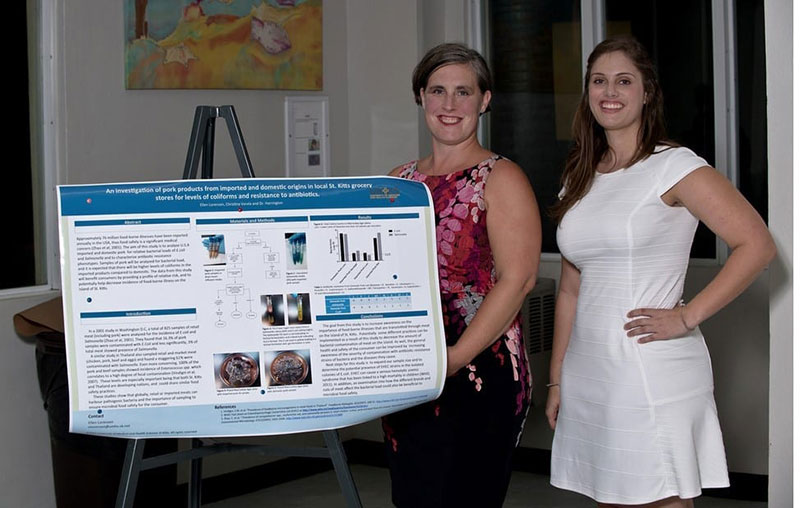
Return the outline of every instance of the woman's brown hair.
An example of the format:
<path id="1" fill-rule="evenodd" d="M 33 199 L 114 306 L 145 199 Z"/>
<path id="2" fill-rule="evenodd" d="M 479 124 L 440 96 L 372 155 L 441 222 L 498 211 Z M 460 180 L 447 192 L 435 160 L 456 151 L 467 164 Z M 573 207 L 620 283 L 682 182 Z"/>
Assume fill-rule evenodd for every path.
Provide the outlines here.
<path id="1" fill-rule="evenodd" d="M 420 91 L 426 88 L 430 77 L 435 71 L 444 66 L 452 64 L 465 64 L 470 65 L 475 74 L 481 94 L 492 90 L 492 79 L 490 70 L 485 60 L 481 54 L 461 43 L 444 43 L 431 48 L 417 65 L 414 70 L 412 77 L 412 87 L 416 104 L 422 105 Z M 486 111 L 490 110 L 488 106 Z"/>
<path id="2" fill-rule="evenodd" d="M 620 50 L 631 60 L 642 75 L 645 95 L 647 99 L 643 106 L 638 148 L 628 165 L 644 160 L 654 152 L 657 145 L 677 146 L 667 139 L 663 110 L 663 94 L 657 78 L 656 68 L 643 45 L 630 36 L 619 36 L 607 39 L 596 46 L 588 58 L 581 100 L 573 120 L 572 129 L 574 144 L 569 153 L 561 179 L 564 190 L 560 200 L 551 208 L 550 215 L 559 223 L 566 212 L 589 191 L 594 177 L 595 169 L 609 148 L 604 129 L 598 124 L 590 110 L 588 92 L 590 76 L 593 65 L 600 56 Z"/>

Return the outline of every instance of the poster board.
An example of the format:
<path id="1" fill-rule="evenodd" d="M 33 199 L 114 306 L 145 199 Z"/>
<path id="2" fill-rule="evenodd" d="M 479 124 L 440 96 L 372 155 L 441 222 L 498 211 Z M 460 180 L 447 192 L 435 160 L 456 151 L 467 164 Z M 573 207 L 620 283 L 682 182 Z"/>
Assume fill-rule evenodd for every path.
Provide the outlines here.
<path id="1" fill-rule="evenodd" d="M 437 274 L 434 215 L 429 191 L 421 183 L 389 177 L 366 178 L 209 180 L 58 186 L 59 229 L 72 432 L 136 438 L 266 435 L 331 429 L 356 424 L 438 397 L 446 375 L 446 353 Z"/>

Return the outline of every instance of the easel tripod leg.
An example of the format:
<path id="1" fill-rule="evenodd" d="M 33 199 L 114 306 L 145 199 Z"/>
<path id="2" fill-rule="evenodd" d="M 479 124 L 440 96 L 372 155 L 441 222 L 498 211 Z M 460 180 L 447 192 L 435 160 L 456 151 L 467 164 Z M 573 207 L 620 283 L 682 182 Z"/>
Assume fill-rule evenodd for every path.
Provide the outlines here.
<path id="1" fill-rule="evenodd" d="M 128 443 L 125 459 L 123 465 L 122 473 L 116 501 L 116 508 L 132 508 L 136 492 L 137 484 L 142 462 L 145 440 L 141 439 L 131 439 Z"/>
<path id="2" fill-rule="evenodd" d="M 199 508 L 201 504 L 202 465 L 202 457 L 191 459 L 191 468 L 188 492 L 189 497 L 188 502 L 188 506 L 191 508 Z M 202 447 L 200 439 L 192 439 L 192 448 Z"/>
<path id="3" fill-rule="evenodd" d="M 323 431 L 323 435 L 332 460 L 339 484 L 349 508 L 361 508 L 362 506 L 359 495 L 351 474 L 344 449 L 341 442 L 338 432 L 334 430 Z"/>

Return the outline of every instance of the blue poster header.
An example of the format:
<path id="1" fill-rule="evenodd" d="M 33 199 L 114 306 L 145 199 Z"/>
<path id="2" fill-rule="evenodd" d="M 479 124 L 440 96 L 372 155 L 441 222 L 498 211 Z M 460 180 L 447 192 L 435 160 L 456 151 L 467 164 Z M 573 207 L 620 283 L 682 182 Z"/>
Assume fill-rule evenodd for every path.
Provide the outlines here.
<path id="1" fill-rule="evenodd" d="M 71 185 L 59 186 L 60 216 L 83 216 L 115 214 L 218 212 L 339 208 L 395 208 L 429 206 L 428 190 L 423 183 L 393 177 L 280 179 L 232 179 L 190 180 L 113 184 Z"/>

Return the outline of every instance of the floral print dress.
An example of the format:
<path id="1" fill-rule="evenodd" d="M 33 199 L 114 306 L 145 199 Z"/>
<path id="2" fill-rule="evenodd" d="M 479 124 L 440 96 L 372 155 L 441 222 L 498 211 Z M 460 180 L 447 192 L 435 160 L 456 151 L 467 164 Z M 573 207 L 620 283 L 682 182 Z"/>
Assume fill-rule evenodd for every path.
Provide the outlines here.
<path id="1" fill-rule="evenodd" d="M 512 454 L 521 434 L 530 401 L 531 378 L 518 315 L 504 334 L 457 373 L 447 379 L 441 396 L 436 400 L 385 417 L 383 423 L 385 440 L 392 479 L 392 501 L 399 507 L 479 506 L 484 507 L 501 506 L 510 479 Z M 487 230 L 484 190 L 494 164 L 501 157 L 494 155 L 473 167 L 440 176 L 425 175 L 417 171 L 417 162 L 411 162 L 402 167 L 400 177 L 422 182 L 429 187 L 434 201 L 440 285 L 447 346 L 455 345 L 495 283 L 494 261 Z"/>

